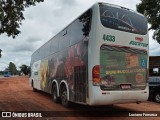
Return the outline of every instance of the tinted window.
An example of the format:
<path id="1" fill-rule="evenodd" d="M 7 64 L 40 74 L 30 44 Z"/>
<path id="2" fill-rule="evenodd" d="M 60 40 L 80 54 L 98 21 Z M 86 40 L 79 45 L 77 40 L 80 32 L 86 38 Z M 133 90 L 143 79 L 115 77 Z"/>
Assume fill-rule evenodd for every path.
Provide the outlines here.
<path id="1" fill-rule="evenodd" d="M 50 49 L 51 41 L 48 41 L 44 46 L 44 55 L 45 53 L 44 57 L 46 57 L 50 55 Z"/>
<path id="2" fill-rule="evenodd" d="M 32 56 L 32 63 L 33 63 L 41 58 L 40 57 L 39 49 L 35 51 Z"/>
<path id="3" fill-rule="evenodd" d="M 59 49 L 59 34 L 57 35 L 56 36 L 52 38 L 51 43 L 51 53 L 54 53 L 58 51 Z"/>
<path id="4" fill-rule="evenodd" d="M 160 84 L 160 77 L 149 77 L 149 83 L 152 84 Z"/>
<path id="5" fill-rule="evenodd" d="M 84 38 L 85 37 L 89 35 L 91 22 L 92 13 L 91 10 L 86 11 L 83 15 L 82 15 L 75 21 L 71 24 L 71 42 L 70 40 L 71 45 L 72 45 L 78 42 Z"/>
<path id="6" fill-rule="evenodd" d="M 83 27 L 83 23 L 78 20 L 80 19 L 78 19 L 72 23 L 71 26 L 71 32 L 72 36 L 71 40 L 71 44 L 74 44 L 78 42 L 83 39 L 83 32 L 82 31 Z"/>
<path id="7" fill-rule="evenodd" d="M 115 7 L 107 5 L 104 5 L 100 4 L 100 17 L 102 25 L 105 27 L 117 30 L 125 31 L 127 32 L 139 34 L 145 35 L 147 32 L 147 19 L 143 16 L 137 13 L 130 11 L 126 9 Z"/>
<path id="8" fill-rule="evenodd" d="M 43 46 L 45 45 L 41 46 L 40 51 L 40 57 L 42 60 L 45 56 L 45 46 Z"/>
<path id="9" fill-rule="evenodd" d="M 71 30 L 70 32 L 70 27 L 69 27 L 65 29 L 60 33 L 60 38 L 59 49 L 61 50 L 67 47 L 69 47 L 70 43 L 69 45 L 70 38 L 70 34 Z"/>
<path id="10" fill-rule="evenodd" d="M 36 61 L 39 60 L 40 60 L 40 50 L 39 48 L 36 52 Z"/>

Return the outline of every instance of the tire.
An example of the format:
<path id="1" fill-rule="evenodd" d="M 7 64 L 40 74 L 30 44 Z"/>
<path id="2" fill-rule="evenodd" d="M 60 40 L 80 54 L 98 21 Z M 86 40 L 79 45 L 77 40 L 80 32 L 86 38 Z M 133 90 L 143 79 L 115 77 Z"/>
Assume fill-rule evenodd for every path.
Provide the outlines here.
<path id="1" fill-rule="evenodd" d="M 69 106 L 70 108 L 70 103 L 67 99 L 67 94 L 68 96 L 66 86 L 63 86 L 61 93 L 61 101 L 63 106 L 68 108 Z"/>
<path id="2" fill-rule="evenodd" d="M 55 83 L 52 88 L 52 98 L 55 103 L 59 103 L 60 100 L 57 93 L 57 88 Z"/>
<path id="3" fill-rule="evenodd" d="M 156 93 L 154 96 L 154 100 L 158 103 L 160 103 L 160 93 Z"/>
<path id="4" fill-rule="evenodd" d="M 38 89 L 34 88 L 34 82 L 32 80 L 32 86 L 33 92 L 37 92 L 37 90 Z"/>

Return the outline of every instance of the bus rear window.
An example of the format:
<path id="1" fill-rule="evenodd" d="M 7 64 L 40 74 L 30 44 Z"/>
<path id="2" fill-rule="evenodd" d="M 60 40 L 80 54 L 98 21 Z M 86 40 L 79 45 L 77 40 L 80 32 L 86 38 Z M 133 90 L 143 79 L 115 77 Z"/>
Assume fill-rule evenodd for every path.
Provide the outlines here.
<path id="1" fill-rule="evenodd" d="M 110 6 L 108 5 L 100 4 L 100 16 L 101 24 L 105 27 L 117 30 L 133 33 L 144 35 L 147 34 L 147 19 L 143 16 L 135 12 L 133 12 L 124 8 Z"/>

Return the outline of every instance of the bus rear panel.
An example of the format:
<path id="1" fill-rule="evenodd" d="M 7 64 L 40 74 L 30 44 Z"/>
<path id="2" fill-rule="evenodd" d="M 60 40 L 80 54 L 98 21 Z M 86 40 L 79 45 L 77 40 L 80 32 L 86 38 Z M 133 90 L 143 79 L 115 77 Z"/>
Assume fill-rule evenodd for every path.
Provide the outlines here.
<path id="1" fill-rule="evenodd" d="M 89 60 L 91 60 L 90 65 L 90 70 L 93 69 L 89 76 L 90 82 L 90 96 L 89 105 L 102 105 L 120 103 L 135 102 L 139 103 L 148 99 L 148 44 L 149 44 L 147 28 L 147 19 L 140 14 L 123 7 L 116 6 L 103 3 L 98 3 L 100 4 L 94 8 L 99 7 L 99 11 L 95 14 L 99 17 L 95 23 L 97 26 L 95 34 L 93 34 L 93 40 L 89 41 L 91 45 L 89 47 L 89 51 L 92 51 L 94 54 L 89 55 Z M 96 42 L 92 44 L 91 42 Z"/>

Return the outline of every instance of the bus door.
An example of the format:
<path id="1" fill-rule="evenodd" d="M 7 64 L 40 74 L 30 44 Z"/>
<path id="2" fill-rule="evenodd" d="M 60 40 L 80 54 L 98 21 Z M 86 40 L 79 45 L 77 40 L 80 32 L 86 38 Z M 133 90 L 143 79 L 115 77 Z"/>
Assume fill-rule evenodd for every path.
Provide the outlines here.
<path id="1" fill-rule="evenodd" d="M 41 61 L 36 61 L 38 62 L 33 63 L 32 69 L 31 73 L 32 71 L 31 75 L 32 73 L 31 78 L 33 79 L 34 85 L 35 88 L 40 90 L 40 78 L 41 80 L 40 75 L 40 69 Z"/>

